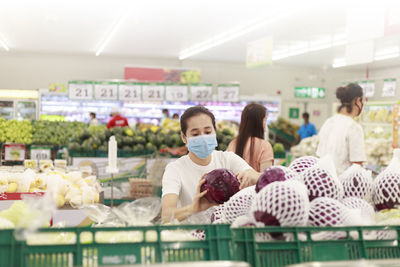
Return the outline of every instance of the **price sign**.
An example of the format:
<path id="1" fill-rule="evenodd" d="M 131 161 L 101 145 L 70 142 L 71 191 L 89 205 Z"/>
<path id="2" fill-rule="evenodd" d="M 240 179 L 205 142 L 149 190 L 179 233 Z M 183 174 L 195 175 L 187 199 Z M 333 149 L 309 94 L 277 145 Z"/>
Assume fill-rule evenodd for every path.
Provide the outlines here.
<path id="1" fill-rule="evenodd" d="M 49 147 L 31 147 L 30 154 L 30 159 L 33 160 L 39 160 L 37 161 L 44 160 L 50 160 L 51 158 L 51 148 Z"/>
<path id="2" fill-rule="evenodd" d="M 70 99 L 79 100 L 89 100 L 93 98 L 93 87 L 92 82 L 84 82 L 74 81 L 69 83 L 69 97 Z"/>
<path id="3" fill-rule="evenodd" d="M 193 101 L 208 101 L 212 100 L 212 85 L 210 84 L 206 84 L 202 85 L 191 85 L 190 89 L 191 93 L 190 99 Z"/>
<path id="4" fill-rule="evenodd" d="M 118 83 L 112 82 L 95 82 L 94 88 L 95 94 L 95 99 L 100 100 L 117 100 L 118 96 Z"/>
<path id="5" fill-rule="evenodd" d="M 141 85 L 139 84 L 120 84 L 119 87 L 119 99 L 125 101 L 140 101 L 141 99 Z"/>
<path id="6" fill-rule="evenodd" d="M 169 101 L 187 101 L 188 99 L 188 89 L 186 85 L 170 85 L 166 86 L 166 100 Z"/>
<path id="7" fill-rule="evenodd" d="M 24 161 L 26 156 L 26 146 L 22 144 L 5 144 L 4 146 L 4 150 L 5 154 L 4 159 L 6 161 Z"/>
<path id="8" fill-rule="evenodd" d="M 394 97 L 396 93 L 396 79 L 386 79 L 385 78 L 384 83 L 382 90 L 382 97 Z"/>
<path id="9" fill-rule="evenodd" d="M 218 91 L 218 101 L 225 102 L 235 102 L 239 101 L 239 85 L 232 84 L 230 85 L 218 85 L 217 89 Z"/>
<path id="10" fill-rule="evenodd" d="M 146 101 L 163 101 L 164 99 L 164 92 L 165 88 L 164 85 L 158 84 L 146 84 L 148 85 L 143 85 L 142 88 L 143 100 Z"/>

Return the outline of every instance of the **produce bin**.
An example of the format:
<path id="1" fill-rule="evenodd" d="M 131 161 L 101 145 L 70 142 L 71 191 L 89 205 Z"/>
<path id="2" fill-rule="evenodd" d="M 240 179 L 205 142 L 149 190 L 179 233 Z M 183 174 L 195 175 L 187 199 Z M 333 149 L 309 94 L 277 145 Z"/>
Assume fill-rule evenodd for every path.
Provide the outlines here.
<path id="1" fill-rule="evenodd" d="M 52 241 L 47 244 L 33 245 L 26 241 L 15 241 L 14 230 L 0 230 L 0 266 L 24 267 L 29 266 L 51 267 L 66 266 L 98 266 L 132 264 L 147 264 L 161 262 L 213 261 L 218 260 L 232 260 L 232 240 L 229 225 L 187 225 L 185 226 L 158 226 L 114 228 L 84 228 L 40 229 L 40 235 L 53 233 L 60 234 L 58 238 L 48 236 Z M 186 230 L 195 231 L 200 229 L 204 230 L 206 237 L 203 241 L 194 237 L 187 241 L 174 237 L 181 231 Z M 120 235 L 122 242 L 110 240 L 104 241 L 108 233 L 113 232 Z M 170 231 L 169 238 L 163 238 L 162 231 Z M 132 241 L 126 239 L 126 236 L 135 237 Z M 34 241 L 41 240 L 40 236 L 35 236 Z"/>
<path id="2" fill-rule="evenodd" d="M 400 226 L 369 226 L 365 227 L 301 227 L 297 228 L 281 227 L 249 228 L 244 228 L 232 229 L 235 259 L 248 262 L 254 267 L 274 267 L 285 266 L 298 263 L 317 261 L 339 261 L 363 259 L 391 259 L 400 258 L 400 249 L 399 245 L 400 235 Z M 389 231 L 394 230 L 397 234 L 396 238 L 385 240 L 368 240 L 363 236 L 370 231 Z M 312 240 L 312 233 L 331 232 L 344 232 L 343 239 L 333 240 Z M 265 233 L 272 233 L 283 238 L 283 235 L 291 234 L 293 241 L 262 241 Z"/>
<path id="3" fill-rule="evenodd" d="M 282 227 L 244 228 L 230 229 L 230 225 L 171 225 L 167 226 L 130 227 L 120 228 L 68 228 L 40 229 L 40 235 L 50 234 L 44 243 L 42 237 L 35 236 L 27 241 L 16 241 L 13 230 L 0 230 L 0 266 L 104 266 L 130 264 L 142 264 L 197 261 L 240 261 L 248 262 L 252 267 L 271 266 L 277 267 L 300 263 L 315 262 L 386 259 L 400 259 L 400 226 L 337 227 Z M 369 239 L 365 236 L 372 231 L 394 231 L 398 236 L 383 240 Z M 313 240 L 314 234 L 320 232 L 340 232 L 344 233 L 341 239 L 333 240 Z M 205 239 L 199 239 L 190 234 L 203 229 L 205 234 Z M 265 241 L 266 233 L 273 233 L 275 241 Z M 184 230 L 192 238 L 186 239 L 180 235 Z M 283 237 L 287 237 L 292 236 L 292 241 L 285 241 Z M 30 243 L 32 239 L 40 244 Z M 50 235 L 57 234 L 57 238 Z M 164 234 L 169 231 L 168 237 Z"/>

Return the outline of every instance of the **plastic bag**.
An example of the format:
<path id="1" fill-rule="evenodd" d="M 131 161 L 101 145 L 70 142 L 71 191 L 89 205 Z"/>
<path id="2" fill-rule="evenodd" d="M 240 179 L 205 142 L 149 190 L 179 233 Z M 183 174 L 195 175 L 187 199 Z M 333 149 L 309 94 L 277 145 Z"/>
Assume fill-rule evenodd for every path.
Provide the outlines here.
<path id="1" fill-rule="evenodd" d="M 161 202 L 160 198 L 154 197 L 149 197 L 145 198 L 138 199 L 132 202 L 126 202 L 111 210 L 117 215 L 117 216 L 129 226 L 134 226 L 151 225 L 156 216 L 160 215 L 161 209 Z"/>

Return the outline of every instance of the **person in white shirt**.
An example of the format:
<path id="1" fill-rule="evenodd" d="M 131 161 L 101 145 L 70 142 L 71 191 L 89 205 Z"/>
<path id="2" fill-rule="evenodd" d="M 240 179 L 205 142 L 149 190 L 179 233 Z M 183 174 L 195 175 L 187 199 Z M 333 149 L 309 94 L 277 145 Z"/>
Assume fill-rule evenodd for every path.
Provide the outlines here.
<path id="1" fill-rule="evenodd" d="M 91 111 L 90 116 L 91 120 L 90 121 L 89 126 L 96 126 L 100 125 L 97 119 L 96 118 L 96 113 L 92 112 Z"/>
<path id="2" fill-rule="evenodd" d="M 359 85 L 351 83 L 344 87 L 337 88 L 336 97 L 340 100 L 341 104 L 338 109 L 338 113 L 327 120 L 323 125 L 319 134 L 319 143 L 317 151 L 317 156 L 322 157 L 329 154 L 333 157 L 335 166 L 337 170 L 338 175 L 342 174 L 345 170 L 353 164 L 361 164 L 366 161 L 366 157 L 364 143 L 364 135 L 362 127 L 353 119 L 360 115 L 364 106 L 363 90 Z"/>
<path id="3" fill-rule="evenodd" d="M 182 114 L 180 122 L 181 126 L 181 138 L 188 148 L 190 153 L 167 165 L 163 176 L 162 185 L 162 222 L 168 222 L 175 218 L 180 221 L 194 213 L 207 209 L 215 204 L 210 202 L 204 197 L 207 191 L 200 192 L 201 185 L 205 182 L 203 177 L 206 173 L 219 168 L 226 168 L 232 171 L 236 174 L 242 188 L 256 183 L 261 174 L 254 170 L 241 158 L 232 152 L 214 151 L 217 146 L 216 133 L 215 117 L 207 108 L 200 106 L 196 106 L 188 109 Z"/>

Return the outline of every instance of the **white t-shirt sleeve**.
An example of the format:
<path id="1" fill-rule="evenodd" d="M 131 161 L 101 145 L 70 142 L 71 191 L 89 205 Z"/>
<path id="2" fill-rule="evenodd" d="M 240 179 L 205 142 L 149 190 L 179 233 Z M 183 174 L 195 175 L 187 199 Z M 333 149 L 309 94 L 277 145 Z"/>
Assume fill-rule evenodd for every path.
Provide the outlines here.
<path id="1" fill-rule="evenodd" d="M 366 161 L 365 146 L 364 139 L 364 135 L 362 127 L 358 124 L 353 124 L 349 129 L 348 133 L 349 149 L 349 158 L 350 162 L 362 162 Z"/>
<path id="2" fill-rule="evenodd" d="M 164 173 L 162 181 L 162 196 L 166 195 L 167 194 L 175 194 L 179 196 L 181 190 L 182 184 L 178 173 L 173 166 L 169 164 L 170 165 L 167 165 L 165 170 Z"/>
<path id="3" fill-rule="evenodd" d="M 240 172 L 251 168 L 246 161 L 233 152 L 223 152 L 226 153 L 228 163 L 231 171 L 236 174 Z"/>

